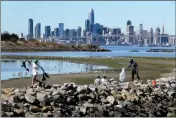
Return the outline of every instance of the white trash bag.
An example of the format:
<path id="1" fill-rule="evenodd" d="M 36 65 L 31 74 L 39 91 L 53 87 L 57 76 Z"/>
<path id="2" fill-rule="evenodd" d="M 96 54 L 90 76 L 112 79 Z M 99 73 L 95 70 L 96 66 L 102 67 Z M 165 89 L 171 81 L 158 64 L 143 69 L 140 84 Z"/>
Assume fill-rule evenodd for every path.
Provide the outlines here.
<path id="1" fill-rule="evenodd" d="M 122 83 L 124 81 L 126 77 L 125 74 L 125 68 L 122 68 L 122 70 L 120 74 L 119 75 L 119 79 Z"/>

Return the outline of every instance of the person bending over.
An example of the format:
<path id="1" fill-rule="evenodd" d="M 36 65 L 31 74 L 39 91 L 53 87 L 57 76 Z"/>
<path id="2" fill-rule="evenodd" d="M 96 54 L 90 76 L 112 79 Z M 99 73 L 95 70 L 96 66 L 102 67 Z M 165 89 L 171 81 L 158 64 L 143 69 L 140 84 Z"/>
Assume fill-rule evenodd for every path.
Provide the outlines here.
<path id="1" fill-rule="evenodd" d="M 136 74 L 139 81 L 140 79 L 138 71 L 139 65 L 132 59 L 130 59 L 129 63 L 130 61 L 130 65 L 126 68 L 128 68 L 132 67 L 132 82 L 134 79 L 134 75 Z"/>

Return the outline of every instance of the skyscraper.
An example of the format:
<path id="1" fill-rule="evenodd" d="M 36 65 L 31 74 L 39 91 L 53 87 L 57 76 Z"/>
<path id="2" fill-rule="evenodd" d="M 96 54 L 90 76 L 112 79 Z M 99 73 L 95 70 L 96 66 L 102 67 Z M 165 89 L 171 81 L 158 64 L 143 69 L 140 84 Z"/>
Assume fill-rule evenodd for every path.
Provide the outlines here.
<path id="1" fill-rule="evenodd" d="M 55 37 L 59 36 L 59 30 L 60 29 L 56 28 L 54 30 L 54 36 L 57 36 Z"/>
<path id="2" fill-rule="evenodd" d="M 160 28 L 158 26 L 156 29 L 154 42 L 155 45 L 160 45 Z"/>
<path id="3" fill-rule="evenodd" d="M 86 19 L 85 24 L 85 29 L 88 33 L 90 30 L 90 20 L 88 19 Z"/>
<path id="4" fill-rule="evenodd" d="M 81 29 L 80 25 L 77 30 L 77 36 L 81 36 L 82 27 Z"/>
<path id="5" fill-rule="evenodd" d="M 41 23 L 37 23 L 35 27 L 35 38 L 40 38 L 41 34 Z"/>
<path id="6" fill-rule="evenodd" d="M 94 10 L 92 9 L 90 9 L 88 16 L 88 18 L 90 22 L 90 24 L 94 24 Z"/>
<path id="7" fill-rule="evenodd" d="M 143 25 L 141 23 L 139 27 L 140 36 L 143 37 Z"/>
<path id="8" fill-rule="evenodd" d="M 127 44 L 131 43 L 133 46 L 134 42 L 134 39 L 133 41 L 134 37 L 134 27 L 129 19 L 127 22 L 126 33 L 127 31 L 126 43 L 129 43 Z"/>
<path id="9" fill-rule="evenodd" d="M 59 36 L 64 36 L 64 23 L 59 23 Z"/>
<path id="10" fill-rule="evenodd" d="M 45 36 L 48 37 L 50 36 L 51 32 L 51 27 L 49 26 L 45 26 Z"/>
<path id="11" fill-rule="evenodd" d="M 163 26 L 161 36 L 161 42 L 160 40 L 161 45 L 167 45 L 165 44 L 169 43 L 169 38 L 168 33 L 167 35 L 164 31 L 164 23 Z"/>
<path id="12" fill-rule="evenodd" d="M 150 31 L 150 36 L 149 41 L 149 45 L 152 45 L 154 43 L 153 40 L 153 28 L 151 28 Z"/>
<path id="13" fill-rule="evenodd" d="M 31 39 L 33 38 L 33 21 L 34 20 L 30 19 L 28 21 L 28 38 Z"/>
<path id="14" fill-rule="evenodd" d="M 65 34 L 66 37 L 69 37 L 70 35 L 70 30 L 68 29 L 66 29 L 64 34 Z"/>

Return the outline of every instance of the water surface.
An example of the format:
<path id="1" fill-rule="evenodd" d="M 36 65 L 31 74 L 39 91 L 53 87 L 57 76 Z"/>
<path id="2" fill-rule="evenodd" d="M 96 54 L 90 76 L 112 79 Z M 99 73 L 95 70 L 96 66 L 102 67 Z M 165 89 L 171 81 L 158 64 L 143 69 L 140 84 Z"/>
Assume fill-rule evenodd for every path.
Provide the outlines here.
<path id="1" fill-rule="evenodd" d="M 109 49 L 112 51 L 110 52 L 77 52 L 73 52 L 69 51 L 65 52 L 1 52 L 1 55 L 15 55 L 32 56 L 49 56 L 66 57 L 119 57 L 124 56 L 122 57 L 131 56 L 135 56 L 140 57 L 138 56 L 151 57 L 162 57 L 175 58 L 175 52 L 146 52 L 147 50 L 152 49 L 173 49 L 176 47 L 145 47 L 127 46 L 100 46 L 103 48 Z M 131 50 L 135 50 L 133 49 L 140 51 L 138 52 L 130 52 Z"/>
<path id="2" fill-rule="evenodd" d="M 108 67 L 106 66 L 100 66 L 88 64 L 80 64 L 63 61 L 49 60 L 40 60 L 40 64 L 44 69 L 47 73 L 52 74 L 63 74 L 74 73 L 89 72 L 94 70 L 95 69 L 108 69 Z M 20 78 L 26 77 L 30 77 L 32 73 L 31 72 L 32 70 L 30 65 L 28 65 L 30 72 L 25 71 L 25 69 L 21 67 L 22 63 L 22 60 L 17 60 L 13 62 L 6 62 L 2 61 L 1 64 L 1 80 L 5 80 L 11 78 L 17 78 L 22 77 Z M 42 74 L 42 72 L 40 69 L 39 74 Z"/>

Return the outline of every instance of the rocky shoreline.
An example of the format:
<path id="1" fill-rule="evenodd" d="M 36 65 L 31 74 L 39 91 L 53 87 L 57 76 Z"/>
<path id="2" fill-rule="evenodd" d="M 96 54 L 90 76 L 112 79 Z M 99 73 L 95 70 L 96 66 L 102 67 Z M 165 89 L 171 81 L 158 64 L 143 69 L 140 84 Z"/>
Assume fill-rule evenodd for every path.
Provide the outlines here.
<path id="1" fill-rule="evenodd" d="M 129 82 L 119 83 L 117 81 L 113 81 L 106 85 L 97 86 L 93 85 L 77 85 L 74 83 L 66 83 L 62 85 L 55 84 L 51 86 L 48 84 L 45 88 L 40 86 L 39 84 L 35 84 L 33 88 L 28 87 L 26 88 L 17 89 L 12 88 L 8 89 L 2 89 L 1 94 L 2 92 L 1 99 L 2 97 L 1 106 L 1 116 L 4 117 L 58 117 L 120 117 L 161 117 L 165 117 L 176 116 L 176 78 L 172 77 L 157 79 L 157 86 L 152 86 L 151 81 L 148 81 L 147 84 L 143 84 L 140 82 L 135 81 L 133 85 Z"/>

